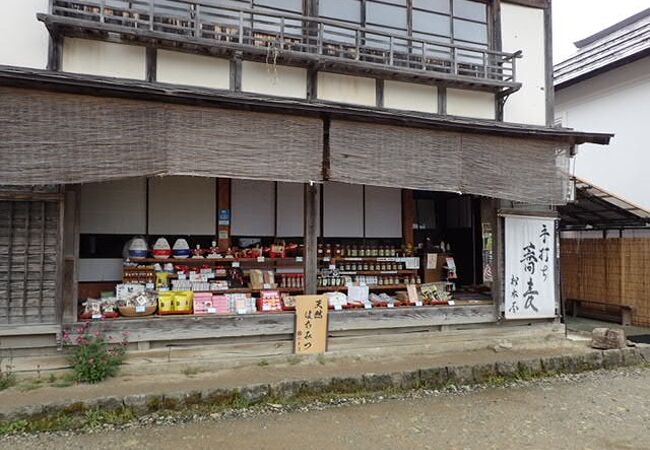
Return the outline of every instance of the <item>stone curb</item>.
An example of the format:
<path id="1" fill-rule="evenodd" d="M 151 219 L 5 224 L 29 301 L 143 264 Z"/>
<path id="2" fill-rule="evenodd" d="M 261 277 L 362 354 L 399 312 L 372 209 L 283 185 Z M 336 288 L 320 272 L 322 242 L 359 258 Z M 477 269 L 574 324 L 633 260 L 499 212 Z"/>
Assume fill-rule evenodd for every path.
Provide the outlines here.
<path id="1" fill-rule="evenodd" d="M 507 378 L 544 376 L 553 374 L 572 373 L 639 365 L 650 362 L 650 345 L 617 350 L 594 351 L 584 354 L 575 354 L 514 361 L 501 361 L 493 363 L 436 367 L 402 372 L 379 374 L 369 374 L 347 377 L 334 377 L 311 380 L 256 384 L 231 388 L 218 388 L 200 391 L 192 390 L 163 394 L 144 394 L 121 397 L 109 396 L 80 401 L 63 401 L 23 407 L 6 414 L 0 414 L 0 423 L 21 419 L 37 419 L 60 414 L 71 415 L 81 415 L 91 410 L 116 411 L 129 407 L 137 416 L 165 410 L 176 410 L 197 405 L 232 407 L 268 402 L 273 403 L 330 394 L 352 394 L 360 392 L 377 392 L 423 388 L 439 388 L 450 384 L 461 385 L 470 385 L 486 383 L 497 377 Z"/>

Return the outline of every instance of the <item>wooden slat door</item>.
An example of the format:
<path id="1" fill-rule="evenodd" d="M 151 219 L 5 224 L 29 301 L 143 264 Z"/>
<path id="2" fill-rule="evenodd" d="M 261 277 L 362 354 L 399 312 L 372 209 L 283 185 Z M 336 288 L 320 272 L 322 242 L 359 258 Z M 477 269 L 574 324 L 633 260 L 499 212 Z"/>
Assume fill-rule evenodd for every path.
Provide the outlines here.
<path id="1" fill-rule="evenodd" d="M 60 233 L 60 203 L 51 201 L 30 200 L 28 201 L 0 201 L 0 326 L 10 324 L 57 324 L 57 279 L 59 271 Z"/>

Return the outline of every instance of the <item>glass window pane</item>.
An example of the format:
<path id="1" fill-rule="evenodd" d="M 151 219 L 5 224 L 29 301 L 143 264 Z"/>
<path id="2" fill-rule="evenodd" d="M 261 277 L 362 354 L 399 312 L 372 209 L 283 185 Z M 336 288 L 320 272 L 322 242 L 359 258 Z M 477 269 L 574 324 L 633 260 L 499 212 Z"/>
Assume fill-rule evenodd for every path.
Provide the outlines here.
<path id="1" fill-rule="evenodd" d="M 366 22 L 370 24 L 385 26 L 406 30 L 407 26 L 407 12 L 406 8 L 397 6 L 388 5 L 372 2 L 366 2 Z"/>
<path id="2" fill-rule="evenodd" d="M 428 11 L 432 11 L 446 13 L 450 13 L 450 0 L 413 0 L 413 7 L 415 8 L 422 9 Z"/>
<path id="3" fill-rule="evenodd" d="M 453 6 L 454 8 L 454 17 L 464 18 L 479 21 L 486 22 L 487 8 L 486 4 L 478 2 L 467 0 L 454 0 Z"/>
<path id="4" fill-rule="evenodd" d="M 319 5 L 319 15 L 322 17 L 353 22 L 357 24 L 361 22 L 360 18 L 361 11 L 360 0 L 320 0 Z"/>
<path id="5" fill-rule="evenodd" d="M 298 13 L 302 13 L 302 0 L 254 0 L 254 6 L 259 7 L 266 7 L 278 10 Z"/>
<path id="6" fill-rule="evenodd" d="M 415 10 L 413 12 L 413 31 L 416 32 L 441 35 L 446 36 L 450 36 L 450 26 L 451 22 L 448 16 Z"/>
<path id="7" fill-rule="evenodd" d="M 454 40 L 459 40 L 468 41 L 485 44 L 487 43 L 487 26 L 484 24 L 479 24 L 459 19 L 454 19 Z"/>

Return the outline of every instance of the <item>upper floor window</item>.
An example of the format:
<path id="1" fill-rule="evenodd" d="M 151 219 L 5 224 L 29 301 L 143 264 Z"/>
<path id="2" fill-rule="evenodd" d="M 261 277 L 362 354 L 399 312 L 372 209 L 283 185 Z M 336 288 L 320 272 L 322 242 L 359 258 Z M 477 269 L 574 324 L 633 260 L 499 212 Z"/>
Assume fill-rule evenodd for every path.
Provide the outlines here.
<path id="1" fill-rule="evenodd" d="M 361 26 L 371 30 L 380 30 L 386 33 L 417 37 L 422 39 L 447 43 L 455 43 L 484 48 L 488 48 L 487 3 L 479 0 L 413 0 L 409 2 L 405 0 L 319 0 L 319 16 Z M 380 45 L 384 39 L 379 35 L 375 36 L 370 33 L 366 35 L 368 45 L 375 39 Z M 342 36 L 337 39 L 333 30 L 328 37 L 343 42 L 350 42 L 350 37 Z"/>

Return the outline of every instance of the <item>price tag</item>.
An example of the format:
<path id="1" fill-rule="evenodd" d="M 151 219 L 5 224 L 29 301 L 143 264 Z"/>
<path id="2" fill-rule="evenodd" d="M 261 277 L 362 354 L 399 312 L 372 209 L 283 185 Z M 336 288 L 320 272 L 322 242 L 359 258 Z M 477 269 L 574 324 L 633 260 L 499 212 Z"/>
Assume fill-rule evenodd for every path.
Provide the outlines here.
<path id="1" fill-rule="evenodd" d="M 100 314 L 92 314 L 92 319 L 102 319 L 102 315 Z"/>
<path id="2" fill-rule="evenodd" d="M 424 305 L 423 304 L 422 301 L 416 301 L 415 304 L 416 307 L 420 307 Z"/>
<path id="3" fill-rule="evenodd" d="M 241 267 L 240 266 L 240 262 L 236 261 L 233 261 L 232 263 L 232 267 L 235 268 Z"/>
<path id="4" fill-rule="evenodd" d="M 334 270 L 336 269 L 336 265 L 334 264 L 330 264 L 329 266 L 329 270 Z"/>
<path id="5" fill-rule="evenodd" d="M 146 283 L 145 289 L 146 288 L 148 290 L 154 290 L 155 288 L 155 284 L 153 283 Z"/>
<path id="6" fill-rule="evenodd" d="M 263 304 L 262 309 L 264 311 L 271 311 L 271 305 L 267 304 Z"/>
<path id="7" fill-rule="evenodd" d="M 303 262 L 303 257 L 302 257 L 298 256 L 300 257 L 296 257 L 296 262 Z"/>
<path id="8" fill-rule="evenodd" d="M 455 306 L 455 301 L 453 300 L 449 300 L 448 303 L 448 305 L 453 306 Z"/>
<path id="9" fill-rule="evenodd" d="M 392 303 L 388 303 L 387 306 L 389 308 L 394 308 L 394 304 Z"/>
<path id="10" fill-rule="evenodd" d="M 146 307 L 143 305 L 139 305 L 135 307 L 136 314 L 137 313 L 144 313 L 146 311 Z"/>
<path id="11" fill-rule="evenodd" d="M 264 283 L 263 285 L 263 289 L 272 289 L 272 285 L 268 283 Z"/>
<path id="12" fill-rule="evenodd" d="M 187 278 L 186 274 L 182 272 L 179 272 L 178 275 L 178 280 L 186 280 Z"/>
<path id="13" fill-rule="evenodd" d="M 237 314 L 247 314 L 247 310 L 245 309 L 237 309 Z"/>
<path id="14" fill-rule="evenodd" d="M 330 257 L 323 257 L 323 261 L 325 262 L 329 262 L 330 261 Z"/>
<path id="15" fill-rule="evenodd" d="M 372 304 L 370 303 L 364 303 L 364 309 L 372 309 Z"/>
<path id="16" fill-rule="evenodd" d="M 335 306 L 334 304 L 334 309 L 337 311 L 341 311 L 343 309 L 342 306 L 343 305 L 337 304 Z"/>
<path id="17" fill-rule="evenodd" d="M 265 257 L 261 256 L 257 257 L 257 262 L 261 262 L 259 263 L 265 262 Z"/>
<path id="18" fill-rule="evenodd" d="M 217 313 L 217 312 L 216 308 L 212 307 L 208 307 L 207 310 L 207 311 L 209 314 L 213 314 Z"/>

